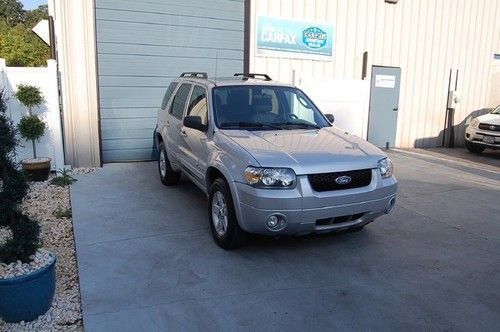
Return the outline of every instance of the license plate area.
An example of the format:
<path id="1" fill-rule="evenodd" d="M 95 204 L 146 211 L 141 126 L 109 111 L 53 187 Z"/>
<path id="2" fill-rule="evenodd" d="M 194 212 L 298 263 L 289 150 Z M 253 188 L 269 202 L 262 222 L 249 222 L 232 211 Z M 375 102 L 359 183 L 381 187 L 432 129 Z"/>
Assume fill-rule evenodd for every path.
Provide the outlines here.
<path id="1" fill-rule="evenodd" d="M 495 142 L 495 137 L 493 136 L 483 136 L 483 142 L 489 144 L 494 144 Z"/>

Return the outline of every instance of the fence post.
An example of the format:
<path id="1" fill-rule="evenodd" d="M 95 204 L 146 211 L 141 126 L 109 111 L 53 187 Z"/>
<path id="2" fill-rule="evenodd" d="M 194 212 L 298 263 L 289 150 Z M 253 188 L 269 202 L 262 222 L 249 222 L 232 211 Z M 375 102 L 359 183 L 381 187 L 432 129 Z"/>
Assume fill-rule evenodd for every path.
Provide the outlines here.
<path id="1" fill-rule="evenodd" d="M 59 98 L 58 76 L 57 71 L 57 64 L 56 60 L 50 59 L 47 62 L 47 84 L 48 88 L 46 101 L 49 105 L 51 126 L 53 130 L 51 134 L 53 144 L 52 146 L 54 158 L 54 165 L 56 170 L 63 169 L 64 167 L 64 154 L 63 139 L 60 107 Z"/>
<path id="2" fill-rule="evenodd" d="M 6 83 L 6 72 L 5 74 L 6 68 L 6 64 L 5 59 L 1 58 L 0 59 L 0 88 L 4 88 L 7 84 Z"/>

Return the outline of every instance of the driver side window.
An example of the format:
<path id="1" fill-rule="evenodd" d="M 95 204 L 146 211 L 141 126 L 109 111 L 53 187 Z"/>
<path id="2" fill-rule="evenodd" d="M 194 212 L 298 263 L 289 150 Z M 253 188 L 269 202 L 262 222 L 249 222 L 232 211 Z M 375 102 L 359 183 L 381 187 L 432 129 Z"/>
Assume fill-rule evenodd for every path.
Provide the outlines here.
<path id="1" fill-rule="evenodd" d="M 292 94 L 291 95 L 291 104 L 292 114 L 296 115 L 299 119 L 302 119 L 308 121 L 312 123 L 315 123 L 314 114 L 312 107 L 308 104 L 306 100 L 301 97 L 300 95 L 294 93 Z"/>

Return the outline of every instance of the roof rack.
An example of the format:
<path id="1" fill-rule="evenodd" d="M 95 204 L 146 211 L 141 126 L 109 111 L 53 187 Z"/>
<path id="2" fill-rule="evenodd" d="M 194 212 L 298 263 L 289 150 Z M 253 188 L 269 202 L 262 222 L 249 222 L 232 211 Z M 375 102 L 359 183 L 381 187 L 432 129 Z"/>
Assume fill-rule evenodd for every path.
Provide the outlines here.
<path id="1" fill-rule="evenodd" d="M 208 77 L 207 73 L 205 72 L 184 72 L 179 76 L 181 77 L 185 77 L 200 78 L 207 79 Z"/>
<path id="2" fill-rule="evenodd" d="M 234 75 L 235 77 L 240 76 L 247 78 L 254 78 L 261 77 L 265 79 L 266 81 L 270 81 L 272 80 L 270 76 L 266 74 L 252 73 L 235 73 Z"/>

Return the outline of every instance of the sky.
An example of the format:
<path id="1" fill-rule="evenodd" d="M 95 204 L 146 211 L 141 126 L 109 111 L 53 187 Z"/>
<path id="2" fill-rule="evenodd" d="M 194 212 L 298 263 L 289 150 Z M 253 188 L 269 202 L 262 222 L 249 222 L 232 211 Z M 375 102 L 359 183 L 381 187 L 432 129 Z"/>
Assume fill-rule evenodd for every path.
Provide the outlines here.
<path id="1" fill-rule="evenodd" d="M 36 8 L 40 5 L 42 5 L 47 4 L 47 0 L 21 0 L 21 1 L 23 4 L 25 10 L 28 10 Z"/>

